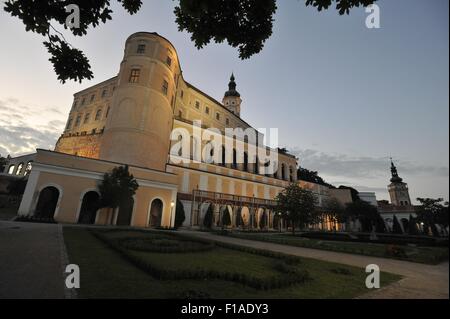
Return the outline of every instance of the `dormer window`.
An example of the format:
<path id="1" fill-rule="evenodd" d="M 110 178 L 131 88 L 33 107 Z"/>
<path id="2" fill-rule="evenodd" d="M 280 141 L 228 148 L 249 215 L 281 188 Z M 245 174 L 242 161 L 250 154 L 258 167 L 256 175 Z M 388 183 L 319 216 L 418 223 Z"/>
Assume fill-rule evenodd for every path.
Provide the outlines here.
<path id="1" fill-rule="evenodd" d="M 146 45 L 144 44 L 139 44 L 137 49 L 137 53 L 140 54 L 144 54 L 146 50 Z"/>

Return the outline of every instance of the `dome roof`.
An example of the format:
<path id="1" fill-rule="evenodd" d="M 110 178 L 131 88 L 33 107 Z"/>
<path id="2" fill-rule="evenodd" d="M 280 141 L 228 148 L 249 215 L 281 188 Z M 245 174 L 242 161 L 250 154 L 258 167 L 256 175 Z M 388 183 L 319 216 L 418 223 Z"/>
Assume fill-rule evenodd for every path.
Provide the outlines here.
<path id="1" fill-rule="evenodd" d="M 228 84 L 229 89 L 226 93 L 225 91 L 225 97 L 240 97 L 240 93 L 236 91 L 236 84 L 234 74 L 232 74 L 230 79 L 229 86 Z"/>

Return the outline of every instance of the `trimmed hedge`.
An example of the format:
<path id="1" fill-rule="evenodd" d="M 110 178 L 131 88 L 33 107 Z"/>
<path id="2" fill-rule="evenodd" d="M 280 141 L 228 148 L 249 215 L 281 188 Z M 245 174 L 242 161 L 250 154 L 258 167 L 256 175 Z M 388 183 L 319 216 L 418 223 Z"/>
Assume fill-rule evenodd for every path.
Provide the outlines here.
<path id="1" fill-rule="evenodd" d="M 161 253 L 186 253 L 206 251 L 212 250 L 215 246 L 214 243 L 203 243 L 191 241 L 182 241 L 174 239 L 158 238 L 124 238 L 117 240 L 120 245 L 129 250 L 154 252 Z"/>
<path id="2" fill-rule="evenodd" d="M 14 221 L 21 222 L 40 223 L 56 224 L 56 221 L 52 218 L 46 218 L 38 217 L 30 215 L 26 215 L 28 216 L 19 216 L 14 219 Z"/>
<path id="3" fill-rule="evenodd" d="M 215 279 L 236 282 L 259 290 L 266 290 L 283 288 L 303 283 L 310 279 L 309 273 L 305 271 L 294 274 L 284 274 L 279 277 L 272 277 L 263 279 L 251 276 L 243 273 L 211 270 L 207 269 L 183 270 L 174 271 L 156 266 L 150 262 L 145 260 L 120 244 L 117 240 L 110 239 L 103 233 L 98 231 L 90 230 L 91 234 L 119 253 L 125 259 L 149 274 L 153 277 L 160 280 L 185 280 L 189 279 L 198 280 L 202 280 Z M 299 258 L 294 256 L 285 255 L 283 254 L 249 248 L 228 244 L 216 243 L 216 245 L 231 249 L 242 251 L 268 257 L 280 258 L 288 263 L 299 262 Z M 189 240 L 205 242 L 203 239 L 191 238 Z M 186 236 L 179 236 L 179 238 L 189 238 Z"/>
<path id="4" fill-rule="evenodd" d="M 426 236 L 403 235 L 393 234 L 381 234 L 377 233 L 377 240 L 370 240 L 370 233 L 352 233 L 353 237 L 354 236 L 358 238 L 352 238 L 348 233 L 318 232 L 307 232 L 296 236 L 314 239 L 318 239 L 336 241 L 361 242 L 369 243 L 392 244 L 399 245 L 403 245 L 414 244 L 420 246 L 443 246 L 445 247 L 449 245 L 448 239 L 438 238 Z"/>

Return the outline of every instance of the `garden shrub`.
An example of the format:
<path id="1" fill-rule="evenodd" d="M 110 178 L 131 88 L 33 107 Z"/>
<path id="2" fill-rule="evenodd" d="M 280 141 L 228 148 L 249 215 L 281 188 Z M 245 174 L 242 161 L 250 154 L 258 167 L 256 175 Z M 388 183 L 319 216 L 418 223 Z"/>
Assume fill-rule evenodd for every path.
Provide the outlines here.
<path id="1" fill-rule="evenodd" d="M 120 243 L 121 240 L 114 240 L 105 235 L 105 232 L 89 230 L 94 236 L 119 253 L 125 259 L 149 274 L 153 277 L 160 280 L 184 280 L 189 279 L 196 280 L 207 280 L 215 279 L 235 282 L 260 290 L 265 290 L 283 288 L 303 283 L 310 278 L 308 272 L 299 270 L 296 274 L 290 273 L 284 273 L 279 276 L 274 276 L 266 278 L 259 278 L 243 273 L 223 271 L 219 271 L 207 269 L 184 269 L 175 271 L 165 268 L 161 268 L 144 259 L 137 255 Z M 300 263 L 299 257 L 263 250 L 261 250 L 217 242 L 216 245 L 226 248 L 283 260 L 288 267 L 292 267 L 293 263 Z M 190 240 L 198 242 L 211 242 L 206 240 L 176 235 L 181 240 Z"/>

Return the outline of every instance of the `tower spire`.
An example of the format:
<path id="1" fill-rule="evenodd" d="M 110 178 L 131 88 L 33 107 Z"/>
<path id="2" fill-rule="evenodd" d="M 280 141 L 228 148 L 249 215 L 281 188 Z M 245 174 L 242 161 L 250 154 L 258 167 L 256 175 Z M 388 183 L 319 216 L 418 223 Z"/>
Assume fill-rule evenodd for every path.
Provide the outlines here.
<path id="1" fill-rule="evenodd" d="M 233 72 L 230 78 L 230 81 L 228 85 L 228 90 L 225 94 L 225 97 L 240 97 L 240 95 L 236 90 L 236 85 L 234 73 Z"/>
<path id="2" fill-rule="evenodd" d="M 403 181 L 402 178 L 399 177 L 397 169 L 393 161 L 392 156 L 391 158 L 391 173 L 392 175 L 391 182 L 396 183 L 401 183 Z"/>

